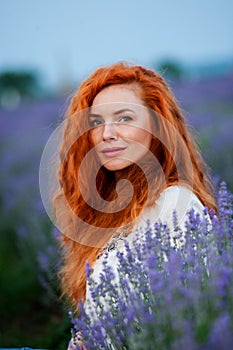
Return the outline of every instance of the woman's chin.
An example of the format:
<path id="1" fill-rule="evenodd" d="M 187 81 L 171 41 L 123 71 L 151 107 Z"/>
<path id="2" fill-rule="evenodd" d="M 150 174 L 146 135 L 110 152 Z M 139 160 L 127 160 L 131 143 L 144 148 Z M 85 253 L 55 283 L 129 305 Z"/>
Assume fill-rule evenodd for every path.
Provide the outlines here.
<path id="1" fill-rule="evenodd" d="M 127 160 L 117 159 L 112 159 L 108 161 L 103 163 L 102 165 L 108 170 L 111 171 L 116 171 L 124 169 L 128 167 L 128 166 L 132 164 L 132 162 Z"/>

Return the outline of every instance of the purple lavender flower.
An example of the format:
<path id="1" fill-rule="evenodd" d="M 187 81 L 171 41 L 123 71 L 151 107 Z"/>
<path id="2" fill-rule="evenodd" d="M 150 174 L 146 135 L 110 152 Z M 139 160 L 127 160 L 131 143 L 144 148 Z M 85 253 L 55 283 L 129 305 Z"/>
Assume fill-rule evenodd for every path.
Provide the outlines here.
<path id="1" fill-rule="evenodd" d="M 207 217 L 208 213 L 206 207 L 204 211 L 207 220 L 202 219 L 191 210 L 186 226 L 184 245 L 177 247 L 171 244 L 168 228 L 161 223 L 157 223 L 143 232 L 139 232 L 132 244 L 126 243 L 124 252 L 117 252 L 118 264 L 118 281 L 116 285 L 111 267 L 108 263 L 107 254 L 103 267 L 99 283 L 93 282 L 90 267 L 87 267 L 88 280 L 90 284 L 92 299 L 91 303 L 97 312 L 98 317 L 88 314 L 85 308 L 81 308 L 80 317 L 72 319 L 76 329 L 81 329 L 83 333 L 83 340 L 88 349 L 156 349 L 172 349 L 215 350 L 217 345 L 222 349 L 228 349 L 233 347 L 233 262 L 231 225 L 225 225 L 232 222 L 232 198 L 225 186 L 221 185 L 219 193 L 219 202 L 221 206 L 220 214 L 210 213 L 213 219 L 211 229 Z M 165 235 L 169 239 L 162 240 Z M 225 230 L 222 236 L 222 226 Z"/>

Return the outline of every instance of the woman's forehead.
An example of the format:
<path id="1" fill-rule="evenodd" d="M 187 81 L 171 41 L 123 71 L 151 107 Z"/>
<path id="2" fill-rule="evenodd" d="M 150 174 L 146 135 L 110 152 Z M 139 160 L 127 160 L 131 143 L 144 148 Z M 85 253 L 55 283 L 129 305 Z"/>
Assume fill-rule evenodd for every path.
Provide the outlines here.
<path id="1" fill-rule="evenodd" d="M 130 84 L 132 85 L 123 84 L 125 85 L 113 85 L 106 88 L 101 91 L 96 96 L 93 101 L 93 103 L 90 109 L 92 114 L 96 114 L 107 113 L 113 114 L 117 113 L 122 110 L 127 110 L 130 112 L 137 112 L 141 108 L 145 107 L 143 100 L 140 98 L 139 93 L 137 86 Z"/>
<path id="2" fill-rule="evenodd" d="M 98 93 L 94 99 L 92 105 L 97 105 L 105 103 L 128 103 L 143 104 L 143 102 L 141 98 L 140 99 L 139 88 L 134 84 L 123 84 L 121 85 L 112 85 L 105 88 Z"/>
<path id="3" fill-rule="evenodd" d="M 106 103 L 98 104 L 90 106 L 90 111 L 89 116 L 100 116 L 109 115 L 116 116 L 124 114 L 122 113 L 135 114 L 145 112 L 146 107 L 144 105 L 140 104 L 124 102 L 110 102 Z"/>

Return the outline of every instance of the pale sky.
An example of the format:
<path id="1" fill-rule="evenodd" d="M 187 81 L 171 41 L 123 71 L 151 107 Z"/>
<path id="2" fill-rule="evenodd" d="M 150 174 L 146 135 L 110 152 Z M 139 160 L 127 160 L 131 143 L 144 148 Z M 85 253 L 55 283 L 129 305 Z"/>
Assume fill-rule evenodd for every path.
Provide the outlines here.
<path id="1" fill-rule="evenodd" d="M 233 0 L 114 0 L 0 0 L 0 70 L 8 68 L 30 68 L 35 69 L 42 73 L 43 80 L 50 84 L 56 84 L 62 79 L 70 78 L 76 81 L 86 76 L 99 66 L 122 60 L 126 60 L 140 64 L 150 65 L 166 57 L 173 58 L 184 63 L 214 62 L 227 58 L 233 58 Z"/>

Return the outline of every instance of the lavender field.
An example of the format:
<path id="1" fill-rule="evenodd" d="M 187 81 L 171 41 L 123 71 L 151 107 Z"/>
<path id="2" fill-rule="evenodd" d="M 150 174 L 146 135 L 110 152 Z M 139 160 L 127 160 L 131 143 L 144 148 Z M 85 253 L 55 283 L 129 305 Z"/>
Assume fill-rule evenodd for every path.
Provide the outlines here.
<path id="1" fill-rule="evenodd" d="M 223 180 L 227 182 L 229 188 L 233 191 L 233 181 L 232 177 L 233 171 L 233 88 L 233 75 L 222 77 L 217 77 L 199 81 L 187 83 L 186 82 L 174 85 L 174 91 L 184 111 L 184 113 L 192 129 L 201 150 L 208 164 L 212 171 L 212 175 L 217 180 Z"/>
<path id="2" fill-rule="evenodd" d="M 0 347 L 15 347 L 26 346 L 55 349 L 64 349 L 70 335 L 70 325 L 65 304 L 59 299 L 60 293 L 56 278 L 56 272 L 58 261 L 58 251 L 54 235 L 54 231 L 41 202 L 39 187 L 39 167 L 41 154 L 48 138 L 61 120 L 67 105 L 67 96 L 51 99 L 35 101 L 30 103 L 23 102 L 17 109 L 9 110 L 0 109 L 0 219 L 0 307 L 1 311 L 0 326 Z M 227 183 L 229 189 L 233 192 L 233 75 L 209 78 L 204 80 L 180 81 L 171 85 L 182 108 L 207 163 L 216 184 L 223 180 Z"/>

